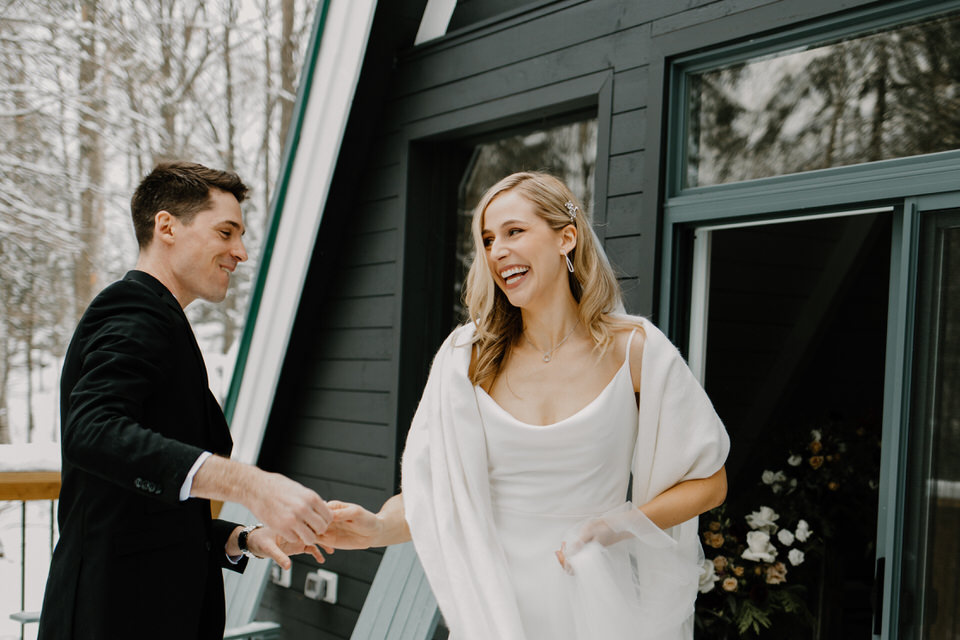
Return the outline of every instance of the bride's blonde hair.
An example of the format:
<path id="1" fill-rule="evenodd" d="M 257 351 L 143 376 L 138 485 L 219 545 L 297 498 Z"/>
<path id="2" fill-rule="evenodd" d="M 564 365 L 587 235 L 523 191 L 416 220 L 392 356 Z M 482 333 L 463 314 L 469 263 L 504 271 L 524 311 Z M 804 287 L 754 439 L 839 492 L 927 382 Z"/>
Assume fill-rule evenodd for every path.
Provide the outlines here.
<path id="1" fill-rule="evenodd" d="M 576 197 L 562 181 L 551 175 L 539 172 L 519 172 L 503 178 L 484 193 L 473 213 L 472 230 L 475 246 L 475 254 L 468 274 L 464 299 L 471 319 L 476 323 L 475 341 L 476 352 L 468 372 L 472 384 L 480 384 L 496 378 L 504 364 L 510 345 L 521 336 L 523 328 L 520 310 L 511 304 L 495 282 L 487 262 L 482 236 L 483 221 L 486 209 L 495 198 L 512 190 L 534 205 L 537 214 L 555 231 L 573 223 L 577 233 L 576 247 L 567 254 L 574 264 L 574 272 L 569 274 L 570 291 L 577 302 L 580 322 L 590 333 L 601 356 L 613 342 L 613 329 L 627 324 L 608 315 L 623 310 L 621 292 L 609 262 L 590 223 L 590 217 Z M 567 203 L 578 209 L 572 221 Z"/>

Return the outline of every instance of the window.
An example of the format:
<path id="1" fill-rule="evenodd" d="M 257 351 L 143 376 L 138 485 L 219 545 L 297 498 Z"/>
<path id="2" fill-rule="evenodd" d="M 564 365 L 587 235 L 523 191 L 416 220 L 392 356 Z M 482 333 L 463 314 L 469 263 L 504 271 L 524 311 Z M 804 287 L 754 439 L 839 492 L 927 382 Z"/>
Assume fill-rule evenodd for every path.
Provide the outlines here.
<path id="1" fill-rule="evenodd" d="M 951 150 L 960 148 L 960 12 L 851 37 L 818 42 L 762 56 L 736 60 L 722 66 L 688 71 L 686 76 L 685 117 L 682 188 L 713 185 Z"/>

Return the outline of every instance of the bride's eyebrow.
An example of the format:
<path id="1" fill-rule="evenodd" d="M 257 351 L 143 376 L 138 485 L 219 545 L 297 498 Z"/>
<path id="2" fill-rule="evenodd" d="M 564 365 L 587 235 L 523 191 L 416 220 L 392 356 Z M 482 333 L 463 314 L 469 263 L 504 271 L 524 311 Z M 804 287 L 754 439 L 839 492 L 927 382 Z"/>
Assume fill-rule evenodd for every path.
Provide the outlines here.
<path id="1" fill-rule="evenodd" d="M 507 220 L 500 224 L 501 229 L 506 227 L 526 224 L 524 221 L 516 219 L 510 219 L 512 220 Z M 484 228 L 481 232 L 481 234 L 486 233 L 492 233 L 492 230 Z"/>

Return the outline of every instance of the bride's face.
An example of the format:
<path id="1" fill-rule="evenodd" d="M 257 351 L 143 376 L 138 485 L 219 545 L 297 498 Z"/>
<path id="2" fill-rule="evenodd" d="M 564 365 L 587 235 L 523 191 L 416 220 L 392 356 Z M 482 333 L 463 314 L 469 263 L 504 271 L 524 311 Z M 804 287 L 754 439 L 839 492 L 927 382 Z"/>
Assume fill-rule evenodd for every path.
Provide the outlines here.
<path id="1" fill-rule="evenodd" d="M 495 282 L 505 294 L 512 305 L 525 309 L 540 299 L 570 290 L 563 255 L 573 248 L 573 241 L 561 230 L 554 230 L 536 212 L 535 206 L 521 195 L 512 190 L 499 195 L 488 205 L 484 215 L 481 235 L 488 265 Z"/>

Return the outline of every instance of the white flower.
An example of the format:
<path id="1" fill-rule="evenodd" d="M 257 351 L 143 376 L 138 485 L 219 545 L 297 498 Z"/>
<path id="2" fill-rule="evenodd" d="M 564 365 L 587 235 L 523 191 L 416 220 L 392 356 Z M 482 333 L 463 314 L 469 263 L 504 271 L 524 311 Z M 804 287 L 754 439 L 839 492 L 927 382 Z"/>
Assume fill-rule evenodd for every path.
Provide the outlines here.
<path id="1" fill-rule="evenodd" d="M 814 429 L 816 430 L 811 430 L 811 435 L 812 439 L 816 442 L 820 442 L 822 437 L 822 434 L 820 430 Z"/>
<path id="2" fill-rule="evenodd" d="M 809 526 L 809 524 L 804 520 L 800 520 L 797 525 L 795 533 L 795 537 L 801 542 L 806 542 L 809 537 L 813 533 Z"/>
<path id="3" fill-rule="evenodd" d="M 788 554 L 788 559 L 793 566 L 797 566 L 803 563 L 805 558 L 804 552 L 798 549 L 791 549 Z"/>
<path id="4" fill-rule="evenodd" d="M 771 533 L 775 532 L 777 529 L 775 522 L 780 516 L 771 508 L 766 506 L 761 506 L 759 511 L 756 511 L 746 516 L 746 521 L 752 529 L 761 530 Z"/>
<path id="5" fill-rule="evenodd" d="M 788 459 L 788 464 L 794 467 L 798 466 L 802 463 L 803 459 L 802 455 L 796 454 L 792 454 Z"/>
<path id="6" fill-rule="evenodd" d="M 715 584 L 720 578 L 716 575 L 714 562 L 710 559 L 706 559 L 703 563 L 699 580 L 699 591 L 702 593 L 707 593 L 713 590 Z"/>
<path id="7" fill-rule="evenodd" d="M 769 470 L 765 470 L 762 475 L 762 482 L 767 485 L 772 485 L 786 481 L 786 476 L 782 470 L 775 472 Z"/>
<path id="8" fill-rule="evenodd" d="M 773 562 L 777 554 L 777 550 L 770 541 L 770 535 L 763 531 L 752 531 L 747 534 L 747 542 L 748 548 L 742 553 L 742 557 L 748 560 L 764 562 Z"/>
<path id="9" fill-rule="evenodd" d="M 777 533 L 777 537 L 781 543 L 785 546 L 789 546 L 793 544 L 795 537 L 793 533 L 786 529 L 782 529 Z"/>

